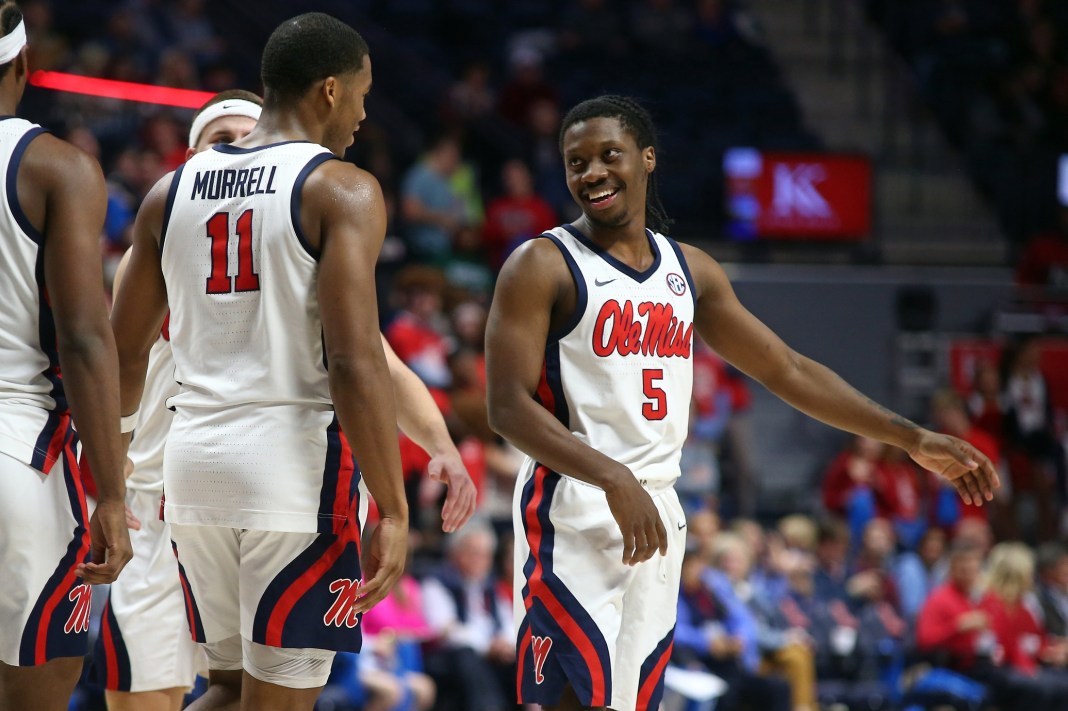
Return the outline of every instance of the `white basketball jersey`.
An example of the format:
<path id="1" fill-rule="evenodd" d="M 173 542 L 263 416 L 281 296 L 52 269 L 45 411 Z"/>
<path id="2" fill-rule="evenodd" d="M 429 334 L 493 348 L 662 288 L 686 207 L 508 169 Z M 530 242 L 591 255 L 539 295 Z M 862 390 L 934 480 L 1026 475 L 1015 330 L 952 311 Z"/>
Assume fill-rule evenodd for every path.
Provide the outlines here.
<path id="1" fill-rule="evenodd" d="M 60 452 L 71 425 L 60 372 L 55 327 L 44 277 L 44 236 L 30 224 L 18 201 L 16 180 L 20 161 L 29 143 L 46 129 L 19 118 L 0 118 L 0 171 L 5 188 L 0 196 L 0 361 L 0 451 L 45 473 L 50 470 Z"/>
<path id="2" fill-rule="evenodd" d="M 334 155 L 318 144 L 296 141 L 251 148 L 220 145 L 196 155 L 176 171 L 171 185 L 161 239 L 162 263 L 170 308 L 170 336 L 179 391 L 169 402 L 176 411 L 164 452 L 165 518 L 170 522 L 298 532 L 328 531 L 345 521 L 356 484 L 351 451 L 338 431 L 329 392 L 317 295 L 317 252 L 304 240 L 300 225 L 300 192 L 309 173 Z"/>
<path id="3" fill-rule="evenodd" d="M 641 481 L 652 484 L 671 483 L 678 479 L 680 451 L 687 434 L 692 387 L 692 346 L 695 297 L 690 273 L 678 245 L 668 237 L 646 230 L 655 261 L 641 273 L 616 259 L 568 224 L 545 234 L 561 249 L 577 287 L 576 311 L 561 332 L 550 334 L 546 349 L 544 374 L 537 392 L 538 400 L 580 439 L 597 450 L 629 467 Z"/>
<path id="4" fill-rule="evenodd" d="M 167 406 L 168 400 L 179 392 L 174 373 L 174 361 L 169 339 L 169 315 L 160 334 L 150 352 L 140 410 L 139 421 L 128 451 L 128 456 L 134 466 L 133 474 L 126 479 L 127 489 L 160 494 L 163 490 L 163 459 L 164 449 L 174 414 Z"/>

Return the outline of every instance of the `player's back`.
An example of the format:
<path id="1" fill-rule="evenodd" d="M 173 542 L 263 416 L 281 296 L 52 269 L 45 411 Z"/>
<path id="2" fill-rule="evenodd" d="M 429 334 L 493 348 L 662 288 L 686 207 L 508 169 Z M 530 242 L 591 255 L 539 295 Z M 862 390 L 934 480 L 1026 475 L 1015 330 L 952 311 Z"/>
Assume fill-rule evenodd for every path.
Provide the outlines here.
<path id="1" fill-rule="evenodd" d="M 170 334 L 179 393 L 169 401 L 176 411 L 164 458 L 167 520 L 182 523 L 205 523 L 266 530 L 316 530 L 324 476 L 327 439 L 336 433 L 325 362 L 317 296 L 317 252 L 305 241 L 300 224 L 301 189 L 309 173 L 334 155 L 318 144 L 296 141 L 251 148 L 222 145 L 196 155 L 175 173 L 168 197 L 161 240 L 161 258 L 170 309 Z"/>
<path id="2" fill-rule="evenodd" d="M 44 278 L 44 236 L 30 224 L 19 203 L 17 185 L 19 164 L 28 144 L 45 129 L 22 119 L 9 117 L 0 119 L 0 174 L 4 181 L 4 189 L 0 194 L 0 305 L 0 451 L 47 473 L 58 454 L 70 422 L 59 366 L 55 327 Z"/>

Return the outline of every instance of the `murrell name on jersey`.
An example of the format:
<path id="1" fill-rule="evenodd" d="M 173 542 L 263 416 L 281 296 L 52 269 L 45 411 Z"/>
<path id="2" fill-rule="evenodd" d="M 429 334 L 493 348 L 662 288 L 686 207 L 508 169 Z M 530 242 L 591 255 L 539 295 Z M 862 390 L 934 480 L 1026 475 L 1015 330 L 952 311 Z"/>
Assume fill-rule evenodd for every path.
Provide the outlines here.
<path id="1" fill-rule="evenodd" d="M 277 165 L 264 165 L 249 168 L 235 169 L 220 169 L 200 171 L 195 175 L 190 200 L 223 200 L 246 197 L 259 194 L 275 194 L 274 183 Z"/>

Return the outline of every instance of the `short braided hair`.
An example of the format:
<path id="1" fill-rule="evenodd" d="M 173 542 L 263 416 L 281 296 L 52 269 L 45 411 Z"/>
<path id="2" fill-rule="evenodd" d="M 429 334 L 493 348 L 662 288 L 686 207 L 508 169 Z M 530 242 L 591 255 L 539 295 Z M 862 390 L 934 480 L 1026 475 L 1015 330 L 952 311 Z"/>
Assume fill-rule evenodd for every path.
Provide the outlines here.
<path id="1" fill-rule="evenodd" d="M 603 95 L 582 102 L 573 107 L 564 117 L 559 134 L 559 144 L 562 149 L 564 134 L 572 125 L 594 118 L 617 118 L 624 130 L 631 134 L 640 148 L 652 147 L 655 151 L 659 150 L 655 125 L 649 112 L 633 98 L 617 95 Z M 664 209 L 659 193 L 655 171 L 648 176 L 646 203 L 646 223 L 649 228 L 657 232 L 666 232 L 673 222 Z"/>

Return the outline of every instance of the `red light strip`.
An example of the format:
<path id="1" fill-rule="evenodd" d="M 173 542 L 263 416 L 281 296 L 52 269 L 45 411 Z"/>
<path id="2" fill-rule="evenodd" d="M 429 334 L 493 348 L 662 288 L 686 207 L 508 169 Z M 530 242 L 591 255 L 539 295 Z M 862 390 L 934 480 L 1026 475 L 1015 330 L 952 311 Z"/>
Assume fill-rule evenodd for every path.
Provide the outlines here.
<path id="1" fill-rule="evenodd" d="M 89 77 L 60 72 L 38 70 L 32 73 L 29 79 L 31 85 L 43 88 L 107 98 L 195 109 L 200 107 L 215 95 L 211 92 L 197 91 L 122 81 Z"/>

